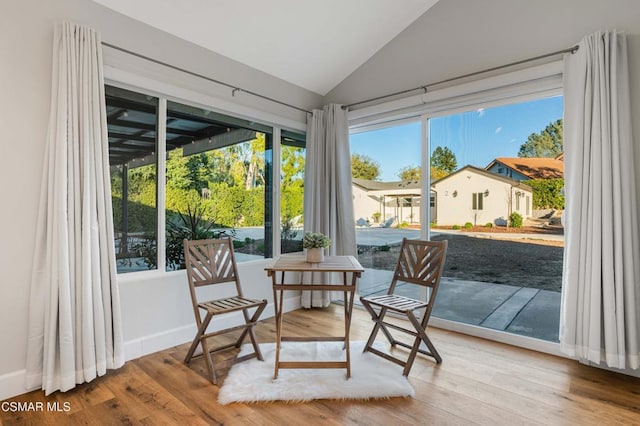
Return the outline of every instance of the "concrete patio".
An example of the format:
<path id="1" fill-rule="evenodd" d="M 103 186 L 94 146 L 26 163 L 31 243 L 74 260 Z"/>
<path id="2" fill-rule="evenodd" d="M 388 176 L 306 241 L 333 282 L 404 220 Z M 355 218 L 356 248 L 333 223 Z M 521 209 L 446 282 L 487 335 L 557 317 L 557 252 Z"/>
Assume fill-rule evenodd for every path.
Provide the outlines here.
<path id="1" fill-rule="evenodd" d="M 439 318 L 475 325 L 558 343 L 558 329 L 560 309 L 560 293 L 557 292 L 517 286 L 473 281 L 456 280 L 444 277 L 441 281 L 432 315 Z M 359 295 L 385 294 L 394 272 L 384 270 L 366 269 L 359 283 Z M 420 298 L 420 288 L 401 282 L 396 289 L 396 293 L 413 298 Z"/>

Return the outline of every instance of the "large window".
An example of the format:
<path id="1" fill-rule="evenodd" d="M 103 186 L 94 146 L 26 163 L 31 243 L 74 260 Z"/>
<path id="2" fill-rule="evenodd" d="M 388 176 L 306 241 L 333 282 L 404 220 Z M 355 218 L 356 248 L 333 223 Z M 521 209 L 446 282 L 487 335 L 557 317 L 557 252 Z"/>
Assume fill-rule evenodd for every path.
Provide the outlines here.
<path id="1" fill-rule="evenodd" d="M 274 143 L 272 127 L 205 109 L 106 85 L 110 161 L 116 249 L 119 273 L 155 269 L 174 270 L 184 268 L 183 239 L 232 237 L 238 262 L 272 257 L 274 250 L 274 234 L 281 233 L 282 252 L 297 251 L 301 239 L 305 142 L 304 134 L 282 130 L 280 144 L 282 171 L 279 183 L 282 195 L 280 202 L 281 217 L 274 219 L 273 196 Z"/>
<path id="2" fill-rule="evenodd" d="M 562 97 L 547 98 L 437 117 L 429 119 L 429 136 L 432 172 L 440 175 L 431 185 L 436 198 L 431 230 L 432 240 L 449 240 L 448 253 L 441 287 L 432 316 L 549 341 L 558 341 L 558 332 L 564 237 L 560 219 L 564 207 L 562 147 Z M 460 303 L 461 299 L 472 303 Z"/>
<path id="3" fill-rule="evenodd" d="M 448 253 L 442 280 L 433 311 L 433 317 L 554 342 L 558 340 L 564 237 L 560 218 L 564 209 L 562 143 L 563 98 L 558 96 L 494 107 L 478 108 L 472 111 L 422 117 L 425 139 L 420 138 L 420 123 L 401 125 L 351 135 L 354 207 L 359 260 L 365 268 L 359 289 L 362 295 L 381 294 L 387 291 L 398 254 L 398 247 L 402 238 L 420 238 L 428 235 L 432 240 L 448 240 Z M 428 157 L 430 182 L 430 204 L 423 206 L 420 200 L 427 195 L 427 187 L 421 183 L 420 146 L 425 148 L 423 156 Z M 423 298 L 426 294 L 401 282 L 395 291 L 413 298 Z M 429 217 L 429 233 L 419 218 Z"/>
<path id="4" fill-rule="evenodd" d="M 271 218 L 270 197 L 264 197 L 270 192 L 271 184 L 270 168 L 272 144 L 271 128 L 206 110 L 168 101 L 167 106 L 166 131 L 167 160 L 166 165 L 166 268 L 170 270 L 184 268 L 183 239 L 199 239 L 228 236 L 233 238 L 237 261 L 257 259 L 271 256 Z"/>
<path id="5" fill-rule="evenodd" d="M 106 108 L 108 127 L 109 148 L 116 257 L 118 272 L 128 272 L 140 270 L 155 269 L 157 265 L 157 163 L 157 142 L 158 98 L 144 95 L 115 87 L 106 86 Z"/>

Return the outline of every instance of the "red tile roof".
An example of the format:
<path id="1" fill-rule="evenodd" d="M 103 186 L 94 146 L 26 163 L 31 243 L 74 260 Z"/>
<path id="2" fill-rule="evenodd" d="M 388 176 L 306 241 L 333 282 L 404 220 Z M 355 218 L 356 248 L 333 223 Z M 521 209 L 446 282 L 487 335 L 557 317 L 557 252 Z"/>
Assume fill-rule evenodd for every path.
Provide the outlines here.
<path id="1" fill-rule="evenodd" d="M 502 163 L 504 165 L 515 170 L 531 179 L 539 179 L 560 178 L 564 177 L 564 162 L 557 158 L 513 158 L 501 157 L 495 159 L 492 163 L 488 165 L 486 169 L 488 169 L 496 162 Z"/>

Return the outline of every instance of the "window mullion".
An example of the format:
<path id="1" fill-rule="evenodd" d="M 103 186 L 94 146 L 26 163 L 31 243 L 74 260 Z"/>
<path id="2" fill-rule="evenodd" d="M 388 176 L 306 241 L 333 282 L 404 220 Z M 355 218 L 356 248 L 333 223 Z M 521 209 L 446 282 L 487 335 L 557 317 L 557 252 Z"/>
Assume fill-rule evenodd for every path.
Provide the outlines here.
<path id="1" fill-rule="evenodd" d="M 272 255 L 274 259 L 281 254 L 281 225 L 282 221 L 281 214 L 281 163 L 282 157 L 281 152 L 281 129 L 278 127 L 273 127 L 273 136 L 272 151 L 273 155 L 272 166 L 272 174 L 273 178 L 272 189 L 272 216 L 273 220 L 272 235 Z"/>
<path id="2" fill-rule="evenodd" d="M 158 105 L 157 142 L 157 213 L 158 223 L 157 230 L 158 234 L 157 241 L 157 250 L 158 270 L 162 271 L 166 270 L 166 210 L 165 206 L 166 202 L 166 193 L 165 189 L 166 185 L 166 134 L 167 98 L 160 98 Z"/>

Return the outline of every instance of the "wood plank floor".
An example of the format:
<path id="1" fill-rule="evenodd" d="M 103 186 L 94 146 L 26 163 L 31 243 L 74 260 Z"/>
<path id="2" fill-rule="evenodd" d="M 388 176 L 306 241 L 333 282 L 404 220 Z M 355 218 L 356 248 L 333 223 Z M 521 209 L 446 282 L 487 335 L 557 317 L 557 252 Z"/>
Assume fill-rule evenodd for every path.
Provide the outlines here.
<path id="1" fill-rule="evenodd" d="M 0 411 L 0 420 L 2 425 L 127 424 L 227 424 L 272 425 L 327 424 L 396 425 L 401 424 L 478 425 L 556 424 L 569 425 L 640 424 L 640 379 L 585 366 L 573 361 L 439 329 L 430 329 L 429 334 L 443 358 L 441 366 L 419 355 L 409 378 L 416 391 L 416 397 L 354 402 L 323 400 L 306 403 L 273 403 L 217 405 L 218 388 L 207 381 L 204 362 L 201 357 L 188 366 L 181 362 L 189 345 L 183 345 L 127 362 L 124 367 L 66 393 L 59 393 L 46 397 L 38 390 L 6 401 L 44 403 L 45 412 L 18 412 Z M 285 327 L 292 333 L 316 335 L 320 329 L 329 334 L 341 331 L 341 307 L 332 307 L 325 310 L 299 310 L 285 315 Z M 352 340 L 365 340 L 371 327 L 370 317 L 363 311 L 355 310 L 351 335 Z M 224 380 L 236 351 L 230 350 L 215 357 L 220 384 Z M 272 342 L 275 335 L 274 319 L 267 319 L 256 328 L 260 342 Z M 46 412 L 46 402 L 58 402 L 61 409 L 67 404 L 69 412 Z"/>

